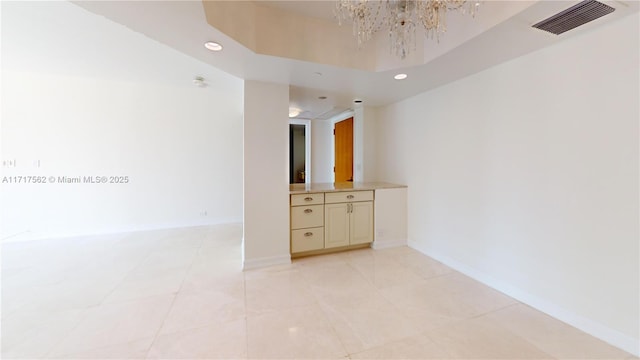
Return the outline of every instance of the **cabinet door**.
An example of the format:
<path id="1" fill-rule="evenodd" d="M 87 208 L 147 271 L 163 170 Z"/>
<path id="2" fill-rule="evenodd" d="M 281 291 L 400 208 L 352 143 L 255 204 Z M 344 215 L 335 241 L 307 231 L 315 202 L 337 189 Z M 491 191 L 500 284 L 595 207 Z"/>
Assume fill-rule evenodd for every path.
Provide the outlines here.
<path id="1" fill-rule="evenodd" d="M 341 204 L 325 204 L 325 248 L 330 248 L 344 246 L 348 246 L 350 233 L 349 228 L 349 221 L 350 217 L 348 211 L 348 204 L 343 203 Z"/>
<path id="2" fill-rule="evenodd" d="M 350 245 L 369 243 L 373 242 L 373 202 L 358 202 L 356 203 L 352 203 L 352 209 L 349 226 L 350 230 Z"/>

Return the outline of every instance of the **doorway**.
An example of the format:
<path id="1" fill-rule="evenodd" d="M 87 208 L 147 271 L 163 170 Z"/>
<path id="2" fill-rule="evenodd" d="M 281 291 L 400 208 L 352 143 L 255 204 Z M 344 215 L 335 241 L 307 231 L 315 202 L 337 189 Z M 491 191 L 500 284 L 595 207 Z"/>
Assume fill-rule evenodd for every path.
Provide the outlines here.
<path id="1" fill-rule="evenodd" d="M 341 121 L 334 124 L 334 152 L 335 156 L 334 163 L 334 178 L 336 183 L 343 182 L 353 182 L 353 117 Z"/>
<path id="2" fill-rule="evenodd" d="M 311 175 L 310 173 L 311 147 L 311 143 L 310 120 L 290 119 L 289 124 L 290 129 L 289 134 L 289 184 L 302 183 L 309 183 Z"/>
<path id="3" fill-rule="evenodd" d="M 290 184 L 299 183 L 305 183 L 305 142 L 304 125 L 300 125 L 290 124 Z"/>

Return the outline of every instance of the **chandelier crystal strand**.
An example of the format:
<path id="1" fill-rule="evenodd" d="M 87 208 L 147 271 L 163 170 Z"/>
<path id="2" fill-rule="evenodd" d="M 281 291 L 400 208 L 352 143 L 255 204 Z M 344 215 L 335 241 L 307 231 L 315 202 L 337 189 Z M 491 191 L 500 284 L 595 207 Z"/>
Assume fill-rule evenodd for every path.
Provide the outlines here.
<path id="1" fill-rule="evenodd" d="M 357 39 L 359 49 L 372 38 L 375 33 L 384 27 L 388 29 L 390 41 L 390 51 L 403 59 L 416 48 L 416 30 L 421 23 L 428 38 L 439 40 L 440 34 L 446 32 L 446 21 L 447 13 L 455 11 L 465 14 L 475 15 L 479 2 L 463 0 L 337 0 L 334 13 L 341 26 L 343 22 L 351 21 L 353 26 L 353 32 Z"/>
<path id="2" fill-rule="evenodd" d="M 374 33 L 378 31 L 382 25 L 382 13 L 383 1 L 355 0 L 337 0 L 334 14 L 338 19 L 340 26 L 344 22 L 351 21 L 353 25 L 353 34 L 357 38 L 359 49 L 365 43 L 370 40 Z"/>
<path id="3" fill-rule="evenodd" d="M 388 2 L 389 24 L 389 34 L 390 38 L 391 52 L 404 59 L 409 52 L 415 50 L 416 38 L 415 40 L 416 25 L 418 22 L 416 7 L 417 2 L 414 0 L 392 0 Z"/>

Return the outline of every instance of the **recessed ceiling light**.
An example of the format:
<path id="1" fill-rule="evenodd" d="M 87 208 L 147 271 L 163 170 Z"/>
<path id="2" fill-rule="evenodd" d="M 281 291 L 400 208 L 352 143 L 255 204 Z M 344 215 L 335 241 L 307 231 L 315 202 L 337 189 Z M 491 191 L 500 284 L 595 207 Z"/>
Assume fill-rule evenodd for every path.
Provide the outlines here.
<path id="1" fill-rule="evenodd" d="M 407 74 L 401 73 L 400 74 L 396 74 L 394 77 L 394 79 L 399 80 L 403 80 L 407 78 Z"/>
<path id="2" fill-rule="evenodd" d="M 359 99 L 355 99 L 353 102 L 357 104 L 359 104 L 363 102 L 363 100 Z"/>
<path id="3" fill-rule="evenodd" d="M 319 96 L 318 99 L 323 100 L 327 99 L 327 96 Z"/>
<path id="4" fill-rule="evenodd" d="M 293 108 L 289 108 L 289 117 L 292 118 L 297 116 L 300 115 L 301 111 L 300 109 L 295 108 L 291 107 Z"/>
<path id="5" fill-rule="evenodd" d="M 221 51 L 223 47 L 222 46 L 221 44 L 215 42 L 209 41 L 204 44 L 205 48 L 212 51 Z"/>

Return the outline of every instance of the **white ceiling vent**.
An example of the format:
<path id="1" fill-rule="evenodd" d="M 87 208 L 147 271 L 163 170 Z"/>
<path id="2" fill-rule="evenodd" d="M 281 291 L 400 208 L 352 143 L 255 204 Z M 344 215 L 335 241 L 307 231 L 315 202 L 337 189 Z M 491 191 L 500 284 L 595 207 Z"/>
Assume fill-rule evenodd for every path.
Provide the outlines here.
<path id="1" fill-rule="evenodd" d="M 533 27 L 558 35 L 613 12 L 614 8 L 600 2 L 593 0 L 585 0 L 559 13 L 537 23 Z"/>

